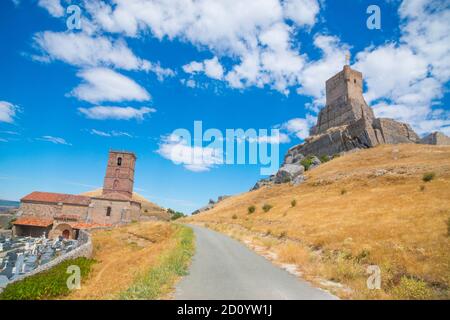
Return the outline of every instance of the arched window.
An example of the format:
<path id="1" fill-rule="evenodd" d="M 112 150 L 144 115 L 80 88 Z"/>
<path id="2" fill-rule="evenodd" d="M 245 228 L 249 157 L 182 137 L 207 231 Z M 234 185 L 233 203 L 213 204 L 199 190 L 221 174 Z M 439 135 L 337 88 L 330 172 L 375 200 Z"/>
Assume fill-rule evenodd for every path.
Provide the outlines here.
<path id="1" fill-rule="evenodd" d="M 119 186 L 119 181 L 117 180 L 115 180 L 113 185 L 113 189 L 117 189 Z"/>
<path id="2" fill-rule="evenodd" d="M 112 211 L 111 207 L 107 207 L 106 214 L 106 216 L 109 216 L 107 217 L 111 216 L 111 209 Z"/>
<path id="3" fill-rule="evenodd" d="M 122 165 L 122 158 L 120 157 L 118 157 L 117 161 L 117 165 L 120 166 Z"/>
<path id="4" fill-rule="evenodd" d="M 115 173 L 115 177 L 119 177 L 120 173 L 120 169 L 116 169 Z"/>

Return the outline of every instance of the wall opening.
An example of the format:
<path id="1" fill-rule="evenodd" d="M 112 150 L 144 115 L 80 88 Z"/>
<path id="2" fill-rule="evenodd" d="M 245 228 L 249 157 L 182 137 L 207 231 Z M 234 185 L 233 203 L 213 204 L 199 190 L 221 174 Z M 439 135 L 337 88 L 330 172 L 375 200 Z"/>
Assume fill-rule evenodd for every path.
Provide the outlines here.
<path id="1" fill-rule="evenodd" d="M 111 215 L 111 209 L 112 211 L 111 207 L 107 207 L 106 214 L 106 216 L 110 217 Z"/>
<path id="2" fill-rule="evenodd" d="M 122 158 L 120 157 L 118 157 L 117 161 L 117 165 L 120 166 L 122 165 Z"/>

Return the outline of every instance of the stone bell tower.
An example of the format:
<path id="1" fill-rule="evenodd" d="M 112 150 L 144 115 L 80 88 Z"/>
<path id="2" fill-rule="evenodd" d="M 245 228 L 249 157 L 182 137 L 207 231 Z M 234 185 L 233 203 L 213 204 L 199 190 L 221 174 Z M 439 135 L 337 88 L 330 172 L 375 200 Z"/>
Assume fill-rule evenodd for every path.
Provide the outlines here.
<path id="1" fill-rule="evenodd" d="M 135 163 L 137 158 L 134 153 L 123 151 L 111 151 L 109 153 L 109 158 L 106 173 L 104 180 L 103 190 L 102 195 L 111 195 L 111 196 L 119 194 L 131 199 L 133 191 L 134 179 Z"/>

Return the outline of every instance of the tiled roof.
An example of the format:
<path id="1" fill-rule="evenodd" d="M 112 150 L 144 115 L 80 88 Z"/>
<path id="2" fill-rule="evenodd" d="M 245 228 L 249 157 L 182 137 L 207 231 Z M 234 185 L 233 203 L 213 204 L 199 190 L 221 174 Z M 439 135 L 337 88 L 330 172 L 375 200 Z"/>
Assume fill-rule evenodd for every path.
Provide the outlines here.
<path id="1" fill-rule="evenodd" d="M 112 192 L 110 193 L 103 194 L 101 195 L 94 198 L 100 199 L 113 200 L 129 201 L 132 201 L 132 198 L 129 196 L 115 192 Z"/>
<path id="2" fill-rule="evenodd" d="M 38 202 L 59 203 L 77 205 L 88 206 L 91 200 L 90 197 L 77 195 L 65 194 L 56 193 L 42 192 L 32 192 L 26 196 L 21 199 L 21 201 L 34 201 Z"/>
<path id="3" fill-rule="evenodd" d="M 48 227 L 52 225 L 53 224 L 53 220 L 51 219 L 45 219 L 33 217 L 21 217 L 19 218 L 12 223 L 15 225 L 23 225 L 41 227 Z"/>

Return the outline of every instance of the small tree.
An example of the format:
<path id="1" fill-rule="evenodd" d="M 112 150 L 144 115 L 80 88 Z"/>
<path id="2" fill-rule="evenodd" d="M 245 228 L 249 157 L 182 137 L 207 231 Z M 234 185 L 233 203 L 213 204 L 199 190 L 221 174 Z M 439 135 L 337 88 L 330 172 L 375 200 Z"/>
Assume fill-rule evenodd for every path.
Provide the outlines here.
<path id="1" fill-rule="evenodd" d="M 428 172 L 423 175 L 422 179 L 424 182 L 428 182 L 432 181 L 435 177 L 436 176 L 434 172 Z"/>
<path id="2" fill-rule="evenodd" d="M 295 207 L 297 203 L 295 199 L 291 201 L 291 207 Z"/>
<path id="3" fill-rule="evenodd" d="M 262 208 L 264 212 L 266 212 L 270 211 L 273 206 L 269 204 L 264 204 L 264 206 Z"/>
<path id="4" fill-rule="evenodd" d="M 252 205 L 253 206 L 251 206 L 247 208 L 248 212 L 248 214 L 251 214 L 256 211 L 256 207 Z"/>

